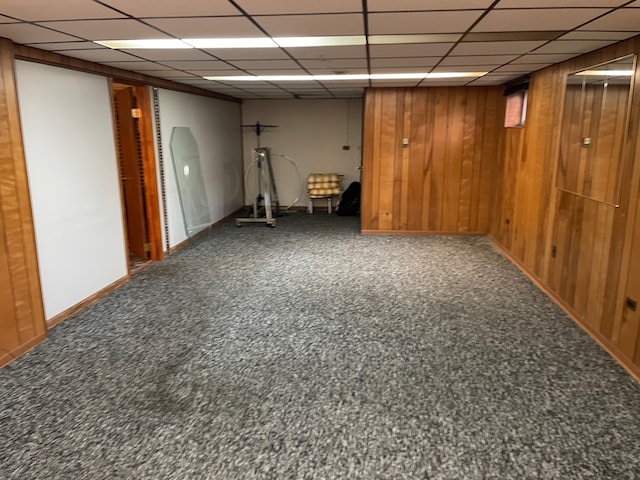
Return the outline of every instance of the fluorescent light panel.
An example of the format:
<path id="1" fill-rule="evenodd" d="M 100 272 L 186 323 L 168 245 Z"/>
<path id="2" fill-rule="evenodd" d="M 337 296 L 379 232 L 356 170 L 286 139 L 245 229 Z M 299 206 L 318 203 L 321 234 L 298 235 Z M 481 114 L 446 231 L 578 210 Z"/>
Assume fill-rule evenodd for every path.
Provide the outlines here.
<path id="1" fill-rule="evenodd" d="M 196 48 L 219 49 L 254 48 L 279 48 L 337 46 L 361 46 L 367 44 L 367 37 L 363 35 L 353 35 L 349 36 L 323 36 L 301 37 L 277 37 L 213 38 L 158 39 L 136 40 L 101 40 L 93 42 L 114 49 L 173 49 Z M 369 44 L 383 45 L 388 44 L 437 43 L 455 42 L 462 34 L 428 34 L 424 35 L 372 35 L 368 37 Z"/>
<path id="2" fill-rule="evenodd" d="M 580 76 L 633 76 L 634 72 L 633 70 L 587 70 L 585 71 L 578 72 L 573 75 Z"/>
<path id="3" fill-rule="evenodd" d="M 178 39 L 139 39 L 137 40 L 108 40 L 94 41 L 94 43 L 113 49 L 189 49 L 194 47 Z"/>
<path id="4" fill-rule="evenodd" d="M 479 77 L 483 76 L 488 72 L 437 72 L 433 73 L 411 73 L 367 74 L 344 74 L 322 75 L 270 75 L 254 76 L 250 75 L 234 76 L 208 76 L 202 77 L 208 80 L 217 81 L 242 82 L 269 81 L 334 81 L 339 80 L 343 81 L 356 80 L 394 80 L 411 79 L 440 78 L 448 78 Z"/>
<path id="5" fill-rule="evenodd" d="M 278 46 L 271 38 L 265 37 L 260 37 L 258 38 L 212 38 L 190 39 L 183 39 L 182 41 L 196 48 L 217 49 L 230 49 L 245 48 L 249 49 L 254 48 L 277 48 Z"/>

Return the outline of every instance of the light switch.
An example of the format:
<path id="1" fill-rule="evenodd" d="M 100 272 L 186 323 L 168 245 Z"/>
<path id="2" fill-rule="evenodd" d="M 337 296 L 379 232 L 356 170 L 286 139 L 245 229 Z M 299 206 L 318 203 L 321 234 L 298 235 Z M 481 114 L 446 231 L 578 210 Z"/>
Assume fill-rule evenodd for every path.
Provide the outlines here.
<path id="1" fill-rule="evenodd" d="M 408 147 L 409 143 L 409 138 L 403 138 L 402 141 L 402 146 L 404 147 Z"/>

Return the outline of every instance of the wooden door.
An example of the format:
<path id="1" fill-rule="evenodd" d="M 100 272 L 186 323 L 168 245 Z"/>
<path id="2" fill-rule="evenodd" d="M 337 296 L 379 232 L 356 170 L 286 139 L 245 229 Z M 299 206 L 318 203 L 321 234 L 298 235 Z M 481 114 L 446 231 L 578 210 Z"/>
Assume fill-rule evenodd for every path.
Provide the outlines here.
<path id="1" fill-rule="evenodd" d="M 114 94 L 118 151 L 127 230 L 127 235 L 129 250 L 142 259 L 148 259 L 148 253 L 146 248 L 147 240 L 147 230 L 145 210 L 145 199 L 142 164 L 137 121 L 133 113 L 137 111 L 133 87 L 118 89 Z"/>

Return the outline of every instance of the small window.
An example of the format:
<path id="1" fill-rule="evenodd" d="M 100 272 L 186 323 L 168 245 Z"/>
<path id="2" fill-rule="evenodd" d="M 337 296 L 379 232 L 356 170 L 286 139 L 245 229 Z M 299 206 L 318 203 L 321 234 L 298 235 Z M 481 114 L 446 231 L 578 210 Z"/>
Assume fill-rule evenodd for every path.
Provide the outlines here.
<path id="1" fill-rule="evenodd" d="M 524 126 L 526 117 L 527 101 L 527 89 L 523 89 L 509 94 L 506 97 L 505 121 L 503 125 L 507 128 Z"/>

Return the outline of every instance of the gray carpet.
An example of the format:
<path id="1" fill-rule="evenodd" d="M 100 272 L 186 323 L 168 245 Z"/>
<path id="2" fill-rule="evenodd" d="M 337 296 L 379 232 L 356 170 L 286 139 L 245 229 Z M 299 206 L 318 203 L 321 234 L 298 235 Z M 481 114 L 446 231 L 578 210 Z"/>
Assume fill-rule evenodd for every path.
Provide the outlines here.
<path id="1" fill-rule="evenodd" d="M 626 373 L 482 237 L 360 236 L 357 218 L 301 213 L 278 219 L 277 227 L 224 225 L 200 241 L 135 275 L 131 282 L 53 330 L 45 343 L 0 371 L 0 479 L 590 479 L 640 479 L 640 388 Z"/>

